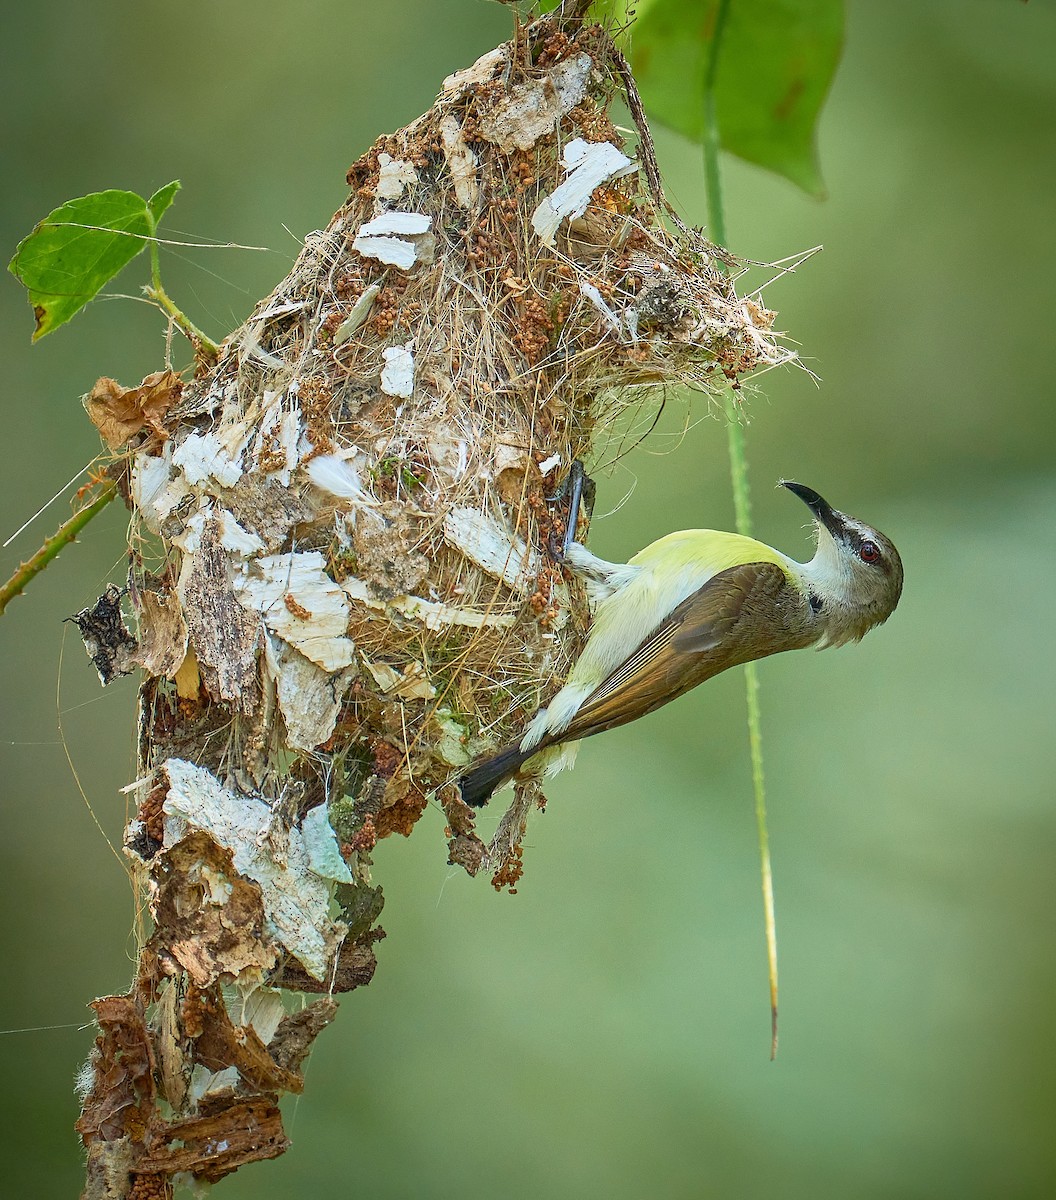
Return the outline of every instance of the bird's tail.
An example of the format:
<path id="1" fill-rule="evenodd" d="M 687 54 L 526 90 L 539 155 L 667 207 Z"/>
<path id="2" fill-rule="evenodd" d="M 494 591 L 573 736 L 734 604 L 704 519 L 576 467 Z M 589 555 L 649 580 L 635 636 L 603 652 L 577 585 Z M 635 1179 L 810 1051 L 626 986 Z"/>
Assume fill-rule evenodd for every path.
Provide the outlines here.
<path id="1" fill-rule="evenodd" d="M 539 751 L 538 745 L 526 752 L 521 750 L 518 743 L 513 743 L 474 767 L 458 780 L 463 801 L 473 807 L 481 807 L 486 804 L 495 790 L 504 782 L 514 775 L 522 763 Z"/>

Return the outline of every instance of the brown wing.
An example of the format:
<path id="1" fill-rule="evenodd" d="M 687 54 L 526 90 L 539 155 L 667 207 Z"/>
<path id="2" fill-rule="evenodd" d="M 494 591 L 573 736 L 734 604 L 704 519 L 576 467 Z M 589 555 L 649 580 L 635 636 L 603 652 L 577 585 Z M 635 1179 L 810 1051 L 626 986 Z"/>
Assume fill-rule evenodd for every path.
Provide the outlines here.
<path id="1" fill-rule="evenodd" d="M 779 650 L 800 647 L 811 642 L 809 607 L 778 565 L 771 563 L 747 563 L 719 573 L 675 608 L 665 622 L 585 700 L 569 727 L 555 741 L 576 740 L 625 723 L 656 709 L 723 670 Z"/>

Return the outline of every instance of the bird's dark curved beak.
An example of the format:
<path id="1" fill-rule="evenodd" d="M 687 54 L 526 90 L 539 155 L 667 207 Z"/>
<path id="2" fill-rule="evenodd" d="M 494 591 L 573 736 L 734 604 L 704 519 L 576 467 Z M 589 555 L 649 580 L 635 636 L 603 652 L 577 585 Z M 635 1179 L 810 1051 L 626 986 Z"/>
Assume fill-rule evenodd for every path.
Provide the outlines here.
<path id="1" fill-rule="evenodd" d="M 842 515 L 830 505 L 819 493 L 804 485 L 788 480 L 781 480 L 779 484 L 797 496 L 806 504 L 820 524 L 824 526 L 834 538 L 842 538 L 845 531 Z"/>

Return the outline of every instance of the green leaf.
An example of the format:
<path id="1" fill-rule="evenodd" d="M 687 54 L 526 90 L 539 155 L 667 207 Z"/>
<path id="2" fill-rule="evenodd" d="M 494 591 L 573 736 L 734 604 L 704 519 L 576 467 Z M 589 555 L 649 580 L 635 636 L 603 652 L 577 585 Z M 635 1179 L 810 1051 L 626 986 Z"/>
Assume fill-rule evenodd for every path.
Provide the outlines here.
<path id="1" fill-rule="evenodd" d="M 720 52 L 716 82 L 716 110 L 723 147 L 735 155 L 778 173 L 816 197 L 824 194 L 815 144 L 816 124 L 840 58 L 843 36 L 843 0 L 731 0 Z M 639 19 L 631 29 L 631 63 L 648 114 L 693 140 L 702 141 L 704 122 L 704 78 L 719 0 L 647 0 L 638 4 Z"/>
<path id="2" fill-rule="evenodd" d="M 137 193 L 119 190 L 102 191 L 68 201 L 48 215 L 18 246 L 8 268 L 28 290 L 36 318 L 35 341 L 67 322 L 99 292 L 122 268 L 143 250 L 154 230 L 156 218 L 171 203 L 177 185 L 170 184 L 151 197 L 151 208 Z"/>
<path id="3" fill-rule="evenodd" d="M 155 225 L 159 223 L 164 213 L 172 203 L 177 193 L 182 186 L 180 180 L 174 180 L 155 192 L 150 198 L 147 205 L 152 215 Z"/>

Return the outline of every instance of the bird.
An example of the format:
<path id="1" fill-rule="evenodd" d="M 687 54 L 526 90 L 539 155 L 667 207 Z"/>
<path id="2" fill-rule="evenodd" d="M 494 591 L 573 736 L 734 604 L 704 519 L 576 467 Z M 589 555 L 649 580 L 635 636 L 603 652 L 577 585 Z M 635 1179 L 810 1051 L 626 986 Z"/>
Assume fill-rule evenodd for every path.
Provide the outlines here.
<path id="1" fill-rule="evenodd" d="M 729 532 L 695 529 L 670 533 L 645 547 L 625 564 L 607 562 L 572 540 L 563 553 L 569 568 L 583 580 L 593 613 L 586 643 L 565 682 L 546 706 L 540 708 L 516 741 L 481 759 L 458 780 L 463 802 L 475 808 L 486 804 L 494 791 L 512 780 L 552 774 L 571 764 L 579 741 L 645 716 L 726 669 L 784 651 L 812 647 L 820 649 L 856 641 L 891 616 L 901 596 L 904 569 L 894 543 L 878 530 L 832 507 L 818 492 L 791 480 L 778 483 L 800 498 L 812 513 L 817 536 L 816 553 L 804 564 L 755 539 Z"/>

